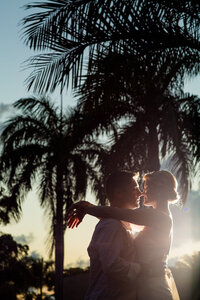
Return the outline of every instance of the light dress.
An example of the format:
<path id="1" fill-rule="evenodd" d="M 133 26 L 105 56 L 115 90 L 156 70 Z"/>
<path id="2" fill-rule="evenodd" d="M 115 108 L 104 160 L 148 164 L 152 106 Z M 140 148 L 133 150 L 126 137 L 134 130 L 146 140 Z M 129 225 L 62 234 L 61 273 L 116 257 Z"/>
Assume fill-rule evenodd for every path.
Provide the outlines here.
<path id="1" fill-rule="evenodd" d="M 157 224 L 152 227 L 145 226 L 143 230 L 136 235 L 135 240 L 135 244 L 137 255 L 137 261 L 142 264 L 147 264 L 148 268 L 148 272 L 146 272 L 138 278 L 137 287 L 137 300 L 180 300 L 173 277 L 170 270 L 167 267 L 167 262 L 170 249 L 171 245 L 172 235 L 172 220 L 171 216 L 167 215 L 163 216 L 164 222 L 159 222 L 159 227 Z M 163 214 L 162 212 L 156 211 L 156 214 Z"/>

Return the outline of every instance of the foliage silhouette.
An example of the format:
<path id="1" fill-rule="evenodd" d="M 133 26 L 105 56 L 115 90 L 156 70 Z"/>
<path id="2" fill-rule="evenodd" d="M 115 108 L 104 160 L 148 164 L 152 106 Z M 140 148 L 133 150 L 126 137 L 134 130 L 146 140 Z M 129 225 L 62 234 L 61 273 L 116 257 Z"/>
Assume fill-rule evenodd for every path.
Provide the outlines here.
<path id="1" fill-rule="evenodd" d="M 0 169 L 2 178 L 8 189 L 9 195 L 3 198 L 4 203 L 13 203 L 16 208 L 14 212 L 15 218 L 19 219 L 21 214 L 21 205 L 27 194 L 36 182 L 37 185 L 40 203 L 45 210 L 51 223 L 50 229 L 51 255 L 55 245 L 56 293 L 62 293 L 62 279 L 64 252 L 64 232 L 66 228 L 66 213 L 67 209 L 72 202 L 83 199 L 85 195 L 87 187 L 87 181 L 98 182 L 98 177 L 97 173 L 89 163 L 89 159 L 94 161 L 102 153 L 103 147 L 84 134 L 84 128 L 78 127 L 76 120 L 76 115 L 73 111 L 69 112 L 68 116 L 61 114 L 59 110 L 47 99 L 25 98 L 27 99 L 21 99 L 13 105 L 22 111 L 19 114 L 7 121 L 1 137 L 3 144 Z M 82 131 L 83 135 L 79 135 Z"/>
<path id="2" fill-rule="evenodd" d="M 28 254 L 28 246 L 19 244 L 15 242 L 10 234 L 5 234 L 1 233 L 0 238 L 0 295 L 1 299 L 7 299 L 12 300 L 16 299 L 17 294 L 22 293 L 26 293 L 28 289 L 30 283 L 31 277 L 30 273 L 27 267 L 22 263 L 21 259 Z"/>
<path id="3" fill-rule="evenodd" d="M 51 53 L 43 53 L 31 58 L 29 62 L 31 67 L 36 67 L 27 80 L 27 85 L 29 90 L 33 85 L 34 91 L 41 92 L 54 91 L 57 86 L 61 85 L 61 90 L 69 80 L 70 72 L 72 75 L 72 87 L 76 86 L 82 73 L 84 64 L 86 63 L 88 72 L 90 69 L 91 62 L 94 56 L 101 58 L 102 54 L 114 50 L 121 54 L 128 53 L 137 53 L 138 56 L 143 57 L 148 53 L 151 55 L 157 54 L 164 59 L 168 53 L 172 59 L 192 55 L 193 58 L 196 57 L 197 61 L 193 59 L 193 65 L 199 62 L 199 51 L 200 47 L 199 36 L 199 3 L 196 1 L 173 1 L 173 3 L 165 0 L 158 1 L 148 0 L 119 0 L 97 0 L 89 1 L 49 0 L 26 5 L 25 8 L 34 12 L 22 20 L 23 30 L 22 37 L 25 43 L 32 49 L 41 51 L 46 50 Z"/>
<path id="4" fill-rule="evenodd" d="M 121 168 L 136 169 L 146 171 L 158 170 L 160 166 L 160 160 L 167 155 L 171 155 L 173 165 L 172 170 L 176 172 L 181 184 L 183 201 L 185 201 L 188 189 L 190 185 L 194 167 L 199 159 L 199 101 L 197 97 L 183 94 L 182 88 L 185 77 L 198 74 L 200 68 L 199 13 L 199 4 L 195 1 L 159 1 L 111 0 L 77 1 L 51 0 L 29 4 L 24 7 L 34 12 L 22 20 L 23 30 L 22 36 L 25 42 L 31 49 L 49 52 L 30 58 L 29 65 L 35 68 L 27 80 L 28 89 L 32 88 L 36 92 L 54 91 L 59 86 L 63 89 L 66 83 L 69 84 L 69 76 L 72 75 L 72 85 L 78 98 L 78 105 L 82 114 L 89 118 L 94 114 L 92 128 L 97 131 L 100 127 L 107 133 L 113 133 L 110 152 L 101 163 L 101 171 L 104 176 L 116 166 Z M 125 126 L 119 126 L 119 120 L 127 121 Z"/>
<path id="5" fill-rule="evenodd" d="M 78 107 L 83 114 L 96 114 L 96 126 L 103 127 L 108 130 L 114 129 L 112 136 L 112 144 L 108 159 L 103 164 L 103 169 L 107 165 L 107 169 L 113 170 L 113 168 L 130 168 L 134 170 L 143 170 L 143 172 L 159 170 L 161 159 L 165 159 L 170 153 L 171 159 L 171 165 L 168 166 L 176 175 L 179 178 L 183 201 L 185 201 L 192 176 L 196 175 L 200 152 L 200 100 L 197 96 L 193 96 L 183 93 L 181 84 L 177 86 L 178 79 L 180 76 L 180 68 L 170 64 L 169 63 L 170 56 L 164 62 L 158 57 L 146 57 L 145 61 L 138 61 L 138 57 L 133 55 L 126 56 L 115 53 L 110 53 L 99 59 L 94 59 L 91 65 L 91 70 L 89 74 L 85 75 L 85 80 L 78 87 L 76 94 L 78 98 Z M 109 128 L 107 124 L 114 126 Z M 107 112 L 102 114 L 103 110 Z"/>
<path id="6" fill-rule="evenodd" d="M 199 285 L 200 273 L 200 253 L 196 252 L 191 255 L 187 255 L 180 257 L 173 267 L 170 267 L 174 277 L 181 300 L 192 300 L 190 299 L 198 300 L 200 293 Z M 87 285 L 89 280 L 89 276 L 87 274 L 87 270 L 77 268 L 70 270 L 66 270 L 69 275 L 64 278 L 69 277 L 71 283 L 71 287 L 65 286 L 66 290 L 66 295 L 70 292 L 67 293 L 67 289 L 69 290 L 69 287 L 72 295 L 76 295 L 75 299 L 84 299 L 85 290 L 84 289 L 77 291 L 77 280 L 75 275 L 82 275 L 82 283 L 85 279 L 85 284 Z"/>
<path id="7" fill-rule="evenodd" d="M 54 280 L 53 281 L 52 278 L 52 274 L 54 279 L 55 277 L 54 261 L 46 261 L 45 262 L 43 258 L 36 258 L 38 259 L 29 256 L 24 258 L 23 261 L 28 267 L 31 273 L 32 278 L 31 283 L 32 287 L 39 289 L 39 293 L 37 294 L 37 298 L 39 299 L 43 299 L 44 294 L 43 289 L 44 286 L 47 286 L 49 291 L 50 291 L 54 290 L 55 286 Z"/>
<path id="8" fill-rule="evenodd" d="M 17 299 L 17 295 L 23 295 L 25 300 L 34 296 L 40 297 L 42 300 L 42 288 L 44 285 L 48 286 L 49 290 L 53 290 L 52 279 L 50 285 L 50 278 L 52 271 L 54 275 L 54 263 L 51 261 L 44 261 L 42 258 L 38 259 L 28 256 L 28 245 L 23 245 L 16 242 L 10 234 L 6 234 L 0 233 L 0 295 L 1 299 L 9 299 L 7 300 Z M 39 289 L 41 293 L 37 294 L 37 289 Z M 31 292 L 30 287 L 32 290 Z"/>
<path id="9" fill-rule="evenodd" d="M 175 265 L 172 269 L 173 274 L 179 291 L 180 298 L 184 300 L 189 300 L 191 299 L 198 300 L 200 297 L 199 281 L 200 277 L 200 252 L 197 252 L 192 255 L 186 255 L 181 258 Z"/>

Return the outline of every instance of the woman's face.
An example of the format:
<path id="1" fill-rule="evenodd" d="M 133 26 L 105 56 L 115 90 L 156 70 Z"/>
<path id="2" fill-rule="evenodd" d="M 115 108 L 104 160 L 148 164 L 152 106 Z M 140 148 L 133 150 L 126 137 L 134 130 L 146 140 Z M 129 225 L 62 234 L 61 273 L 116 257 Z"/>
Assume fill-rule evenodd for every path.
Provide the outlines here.
<path id="1" fill-rule="evenodd" d="M 150 182 L 144 181 L 144 190 L 142 194 L 144 197 L 144 205 L 147 206 L 153 206 L 153 205 L 155 201 L 153 197 L 153 192 L 152 187 Z"/>

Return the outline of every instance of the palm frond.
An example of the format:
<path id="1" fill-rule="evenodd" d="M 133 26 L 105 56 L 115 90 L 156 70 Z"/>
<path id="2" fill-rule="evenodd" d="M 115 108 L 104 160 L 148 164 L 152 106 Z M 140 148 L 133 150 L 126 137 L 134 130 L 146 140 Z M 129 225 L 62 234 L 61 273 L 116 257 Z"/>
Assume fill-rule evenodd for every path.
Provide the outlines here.
<path id="1" fill-rule="evenodd" d="M 40 178 L 38 185 L 38 189 L 41 206 L 46 209 L 47 214 L 49 214 L 49 209 L 55 218 L 56 211 L 55 198 L 56 200 L 55 189 L 55 183 L 56 179 L 55 172 L 56 163 L 54 159 L 54 158 L 49 155 L 41 167 L 39 176 Z"/>
<path id="2" fill-rule="evenodd" d="M 43 97 L 37 98 L 36 97 L 22 98 L 20 99 L 14 103 L 14 107 L 19 108 L 17 109 L 22 109 L 23 113 L 29 115 L 34 113 L 34 116 L 39 119 L 40 119 L 43 114 L 47 115 L 51 117 L 53 121 L 57 121 L 58 120 L 58 116 L 57 113 L 58 109 L 54 104 L 49 97 L 45 96 L 47 97 Z"/>
<path id="3" fill-rule="evenodd" d="M 110 152 L 106 162 L 104 162 L 105 166 L 107 165 L 107 173 L 111 173 L 115 169 L 128 169 L 136 172 L 141 170 L 146 171 L 147 169 L 147 161 L 148 157 L 147 153 L 148 145 L 148 132 L 146 131 L 145 120 L 145 116 L 139 115 L 135 121 L 129 122 L 125 125 L 119 131 L 117 139 L 113 139 L 114 142 L 110 150 Z"/>
<path id="4" fill-rule="evenodd" d="M 91 61 L 96 54 L 98 58 L 106 51 L 116 51 L 122 54 L 132 53 L 137 52 L 138 56 L 143 56 L 148 53 L 153 54 L 157 52 L 162 56 L 165 56 L 166 48 L 172 57 L 176 57 L 176 53 L 181 47 L 186 53 L 189 48 L 193 54 L 198 53 L 200 48 L 199 35 L 199 24 L 198 4 L 187 2 L 180 7 L 176 4 L 167 4 L 166 1 L 141 1 L 131 0 L 113 1 L 109 0 L 81 1 L 64 1 L 53 0 L 35 3 L 26 6 L 27 9 L 36 9 L 36 12 L 23 19 L 24 31 L 23 37 L 25 41 L 31 48 L 40 50 L 45 49 L 57 51 L 53 53 L 42 54 L 30 60 L 31 66 L 39 68 L 33 71 L 27 82 L 29 90 L 34 85 L 34 91 L 54 91 L 55 87 L 61 85 L 61 90 L 69 78 L 69 73 L 73 69 L 72 84 L 73 88 L 77 86 L 79 78 L 83 70 L 83 59 L 87 64 L 87 68 L 89 71 Z M 90 59 L 84 60 L 84 54 L 87 47 Z"/>
<path id="5" fill-rule="evenodd" d="M 187 148 L 190 152 L 194 166 L 197 165 L 200 159 L 200 101 L 199 97 L 195 96 L 186 95 L 186 96 L 181 102 L 182 123 L 181 130 L 183 136 L 187 145 Z"/>
<path id="6" fill-rule="evenodd" d="M 12 220 L 17 221 L 15 222 L 19 221 L 21 214 L 21 204 L 17 202 L 15 197 L 13 197 L 10 193 L 6 193 L 5 188 L 4 189 L 1 185 L 0 204 L 0 223 L 2 223 L 5 225 L 6 225 Z"/>
<path id="7" fill-rule="evenodd" d="M 5 147 L 1 157 L 1 170 L 6 173 L 10 170 L 11 174 L 19 169 L 20 169 L 23 164 L 25 165 L 30 161 L 32 165 L 33 165 L 38 162 L 41 156 L 45 154 L 46 152 L 46 147 L 42 147 L 39 145 L 24 145 L 24 146 L 14 149 L 8 149 Z"/>
<path id="8" fill-rule="evenodd" d="M 41 121 L 43 120 L 38 120 L 34 118 L 31 116 L 22 116 L 20 115 L 8 120 L 5 124 L 6 127 L 3 130 L 1 138 L 4 143 L 5 146 L 10 145 L 11 147 L 20 145 L 24 137 L 27 143 L 38 141 L 39 144 L 42 139 L 43 142 L 48 140 L 49 135 L 51 131 L 51 128 L 49 128 Z"/>
<path id="9" fill-rule="evenodd" d="M 89 176 L 89 181 L 91 190 L 95 196 L 96 200 L 97 200 L 98 204 L 103 205 L 108 204 L 108 200 L 105 191 L 105 179 L 104 175 L 101 171 L 101 168 L 94 168 L 93 166 L 89 165 L 88 165 L 87 169 Z M 101 160 L 99 160 L 99 166 L 103 166 L 101 164 Z M 107 173 L 106 175 L 108 175 Z"/>
<path id="10" fill-rule="evenodd" d="M 16 220 L 17 221 L 20 219 L 22 210 L 21 209 L 21 205 L 23 202 L 27 194 L 31 189 L 32 187 L 32 183 L 36 172 L 38 168 L 38 165 L 34 164 L 31 161 L 26 164 L 23 169 L 21 167 L 20 171 L 16 169 L 15 170 L 11 169 L 10 171 L 10 175 L 8 179 L 8 195 L 7 195 L 2 199 L 1 204 L 2 207 L 6 207 L 6 214 L 12 216 L 12 218 Z M 4 180 L 6 183 L 6 178 Z"/>
<path id="11" fill-rule="evenodd" d="M 85 176 L 87 169 L 86 162 L 82 160 L 83 159 L 79 156 L 75 154 L 74 153 L 72 160 L 73 167 L 72 169 L 74 180 L 74 199 L 75 197 L 76 201 L 81 200 L 83 200 L 85 196 L 87 187 L 87 176 Z"/>
<path id="12" fill-rule="evenodd" d="M 61 89 L 63 89 L 66 83 L 68 87 L 70 73 L 72 70 L 72 77 L 77 78 L 78 76 L 77 71 L 82 63 L 82 59 L 84 50 L 87 46 L 81 45 L 70 50 L 53 53 L 49 53 L 37 55 L 29 59 L 28 62 L 29 65 L 34 68 L 34 69 L 26 81 L 27 86 L 29 91 L 33 87 L 33 91 L 37 93 L 54 92 L 57 86 L 61 85 Z"/>
<path id="13" fill-rule="evenodd" d="M 163 143 L 162 153 L 163 157 L 166 153 L 171 154 L 171 158 L 169 163 L 169 167 L 171 170 L 177 177 L 179 181 L 179 188 L 181 196 L 182 202 L 184 204 L 187 198 L 188 189 L 191 189 L 192 177 L 196 175 L 199 158 L 200 149 L 199 128 L 200 117 L 199 112 L 200 106 L 199 97 L 184 95 L 183 97 L 172 102 L 165 103 L 165 118 L 162 119 L 162 121 L 167 123 L 160 123 L 161 127 L 161 134 L 160 139 Z"/>
<path id="14" fill-rule="evenodd" d="M 62 37 L 63 32 L 69 31 L 72 36 L 74 32 L 73 27 L 76 23 L 72 21 L 79 21 L 80 17 L 84 17 L 84 10 L 88 11 L 88 7 L 91 3 L 91 1 L 75 1 L 53 0 L 49 0 L 49 1 L 33 3 L 24 6 L 26 10 L 32 9 L 36 9 L 38 11 L 22 19 L 22 23 L 24 27 L 24 31 L 22 37 L 27 45 L 34 49 L 45 49 L 49 47 L 54 40 L 58 35 Z M 79 26 L 80 30 L 82 28 Z"/>

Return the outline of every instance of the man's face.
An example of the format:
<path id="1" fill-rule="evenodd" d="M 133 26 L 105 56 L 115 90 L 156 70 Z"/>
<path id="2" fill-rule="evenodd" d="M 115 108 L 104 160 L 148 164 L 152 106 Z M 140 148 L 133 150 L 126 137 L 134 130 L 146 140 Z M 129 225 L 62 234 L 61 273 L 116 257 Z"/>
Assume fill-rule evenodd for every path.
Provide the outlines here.
<path id="1" fill-rule="evenodd" d="M 141 192 L 137 183 L 133 178 L 132 181 L 127 184 L 121 191 L 122 200 L 124 204 L 124 206 L 132 208 L 136 208 L 139 207 L 139 199 L 141 195 Z"/>

